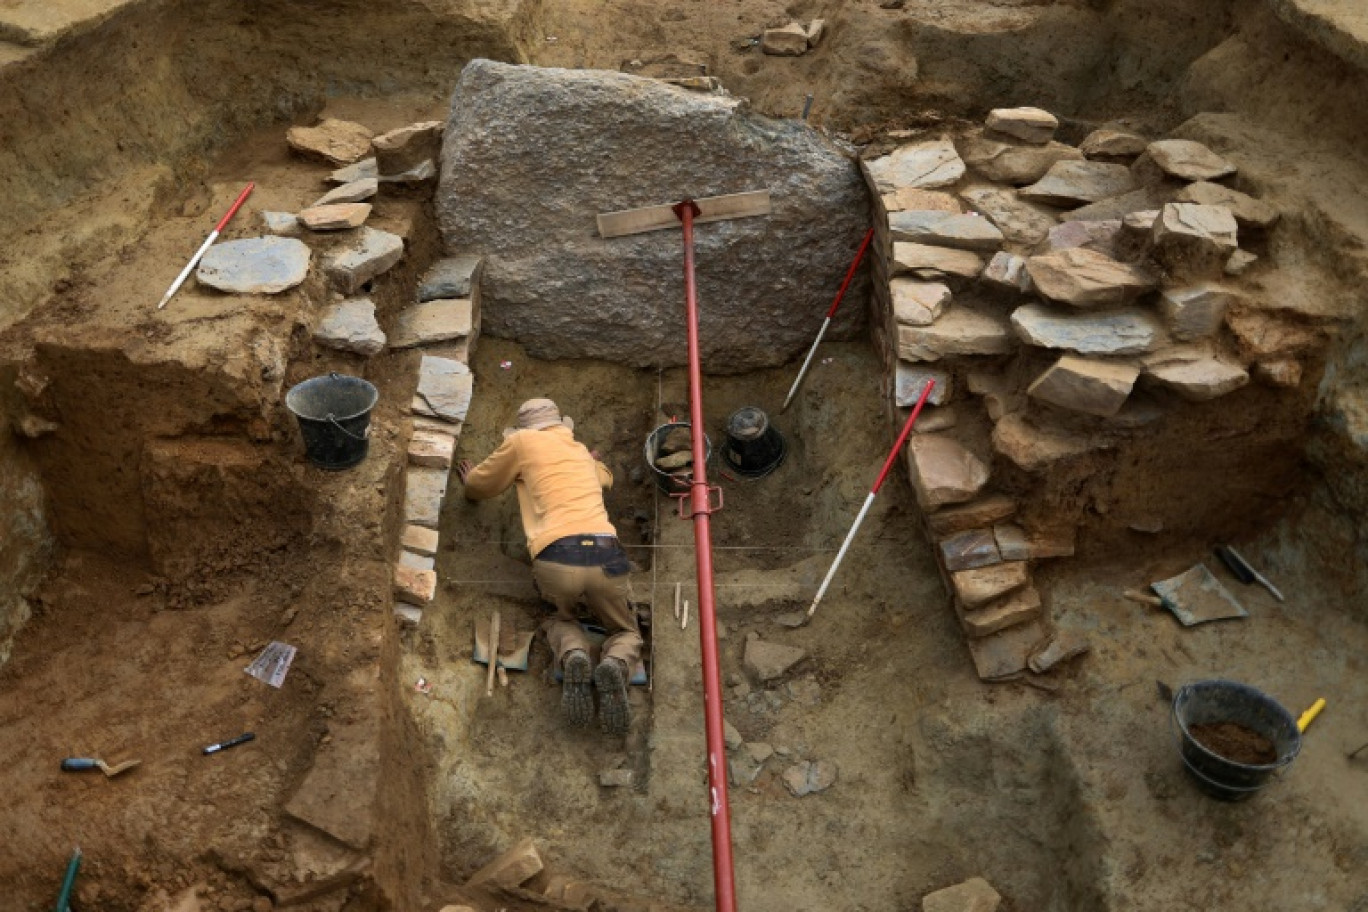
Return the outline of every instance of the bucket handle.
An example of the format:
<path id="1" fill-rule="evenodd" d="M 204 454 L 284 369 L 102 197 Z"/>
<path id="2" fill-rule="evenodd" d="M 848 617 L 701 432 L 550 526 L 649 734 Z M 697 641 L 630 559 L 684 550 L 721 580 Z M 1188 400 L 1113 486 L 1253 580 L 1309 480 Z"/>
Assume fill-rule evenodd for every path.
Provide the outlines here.
<path id="1" fill-rule="evenodd" d="M 364 433 L 359 436 L 350 432 L 337 421 L 333 413 L 328 413 L 325 418 L 330 424 L 347 437 L 353 440 L 360 441 L 364 441 L 368 439 L 373 425 L 368 425 Z"/>

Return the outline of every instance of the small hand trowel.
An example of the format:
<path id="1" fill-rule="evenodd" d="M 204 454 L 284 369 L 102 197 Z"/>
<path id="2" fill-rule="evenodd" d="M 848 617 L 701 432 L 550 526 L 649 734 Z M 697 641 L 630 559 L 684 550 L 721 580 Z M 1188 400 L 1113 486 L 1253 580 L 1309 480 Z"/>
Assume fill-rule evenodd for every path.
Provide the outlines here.
<path id="1" fill-rule="evenodd" d="M 64 771 L 83 771 L 98 768 L 108 777 L 112 778 L 139 765 L 142 760 L 130 760 L 111 766 L 101 759 L 87 758 L 67 758 L 62 760 L 60 768 Z"/>

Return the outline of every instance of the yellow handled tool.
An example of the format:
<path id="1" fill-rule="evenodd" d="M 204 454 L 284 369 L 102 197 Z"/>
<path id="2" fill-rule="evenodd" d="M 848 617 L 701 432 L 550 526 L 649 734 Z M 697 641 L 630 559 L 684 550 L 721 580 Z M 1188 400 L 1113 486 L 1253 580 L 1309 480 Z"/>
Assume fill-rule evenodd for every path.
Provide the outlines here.
<path id="1" fill-rule="evenodd" d="M 1297 725 L 1300 732 L 1304 732 L 1323 710 L 1326 706 L 1326 702 L 1325 698 L 1319 698 L 1298 718 Z"/>

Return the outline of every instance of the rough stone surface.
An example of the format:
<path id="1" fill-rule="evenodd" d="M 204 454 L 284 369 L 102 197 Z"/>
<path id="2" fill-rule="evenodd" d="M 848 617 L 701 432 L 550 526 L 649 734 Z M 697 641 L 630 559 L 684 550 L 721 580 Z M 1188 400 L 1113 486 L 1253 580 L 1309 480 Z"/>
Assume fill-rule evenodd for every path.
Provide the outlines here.
<path id="1" fill-rule="evenodd" d="M 957 533 L 939 542 L 938 547 L 942 561 L 946 569 L 952 572 L 993 565 L 1002 561 L 992 529 L 976 529 Z"/>
<path id="2" fill-rule="evenodd" d="M 398 349 L 427 345 L 463 338 L 471 334 L 473 327 L 473 305 L 469 299 L 435 300 L 411 306 L 400 313 L 396 321 L 390 342 L 393 348 Z"/>
<path id="3" fill-rule="evenodd" d="M 1043 254 L 1078 247 L 1092 250 L 1117 260 L 1125 259 L 1122 253 L 1125 248 L 1122 239 L 1123 220 L 1097 220 L 1085 221 L 1069 220 L 1050 228 L 1043 249 L 1038 252 Z"/>
<path id="4" fill-rule="evenodd" d="M 747 672 L 760 682 L 777 679 L 806 657 L 807 653 L 802 649 L 752 638 L 746 642 L 743 658 L 743 665 Z"/>
<path id="5" fill-rule="evenodd" d="M 263 211 L 259 213 L 264 228 L 271 235 L 291 237 L 297 237 L 302 231 L 297 215 L 290 212 L 274 211 Z"/>
<path id="6" fill-rule="evenodd" d="M 375 317 L 375 305 L 369 297 L 357 297 L 343 300 L 323 308 L 318 326 L 313 335 L 314 341 L 325 346 L 362 355 L 368 357 L 376 355 L 386 347 L 386 337 Z"/>
<path id="7" fill-rule="evenodd" d="M 405 506 L 404 516 L 406 523 L 436 530 L 439 522 L 441 505 L 445 495 L 448 477 L 447 471 L 440 469 L 411 467 L 406 472 Z"/>
<path id="8" fill-rule="evenodd" d="M 371 148 L 374 153 L 378 175 L 392 176 L 402 174 L 438 157 L 440 151 L 442 130 L 444 125 L 441 121 L 430 121 L 413 124 L 390 131 L 371 139 Z"/>
<path id="9" fill-rule="evenodd" d="M 1031 655 L 1028 664 L 1032 671 L 1038 674 L 1043 674 L 1064 662 L 1084 654 L 1090 650 L 1090 642 L 1080 634 L 1072 631 L 1064 631 L 1053 636 L 1046 645 Z"/>
<path id="10" fill-rule="evenodd" d="M 974 252 L 908 242 L 894 242 L 891 269 L 893 275 L 910 273 L 928 279 L 955 276 L 969 278 L 976 277 L 984 267 L 984 260 Z"/>
<path id="11" fill-rule="evenodd" d="M 1162 342 L 1162 329 L 1148 311 L 1137 308 L 1100 312 L 1064 312 L 1039 304 L 1030 304 L 1017 309 L 1011 316 L 1011 323 L 1018 337 L 1027 344 L 1046 348 L 1070 350 L 1082 354 L 1111 355 L 1138 354 L 1154 350 Z"/>
<path id="12" fill-rule="evenodd" d="M 890 237 L 895 241 L 908 241 L 966 250 L 991 252 L 1001 247 L 1004 239 L 1003 233 L 989 220 L 976 214 L 956 214 L 939 211 L 911 211 L 892 213 L 889 218 Z"/>
<path id="13" fill-rule="evenodd" d="M 434 571 L 401 563 L 394 566 L 394 597 L 401 601 L 422 607 L 430 603 L 435 596 L 437 579 Z"/>
<path id="14" fill-rule="evenodd" d="M 936 361 L 951 355 L 1003 354 L 1012 351 L 1013 338 L 1006 321 L 994 313 L 968 306 L 955 305 L 930 326 L 914 326 L 900 325 L 898 329 L 898 357 L 907 361 Z"/>
<path id="15" fill-rule="evenodd" d="M 1021 189 L 1020 193 L 1023 198 L 1055 206 L 1068 207 L 1090 203 L 1127 193 L 1137 187 L 1129 169 L 1122 165 L 1091 161 L 1060 161 L 1053 165 L 1041 180 Z"/>
<path id="16" fill-rule="evenodd" d="M 287 142 L 292 149 L 301 155 L 337 166 L 349 165 L 369 154 L 372 132 L 361 124 L 329 118 L 312 127 L 294 126 L 287 131 Z"/>
<path id="17" fill-rule="evenodd" d="M 1234 174 L 1237 170 L 1234 165 L 1217 155 L 1204 145 L 1194 141 L 1179 139 L 1154 141 L 1147 147 L 1145 155 L 1166 174 L 1188 181 L 1211 181 Z"/>
<path id="18" fill-rule="evenodd" d="M 923 899 L 922 912 L 996 912 L 1001 901 L 1001 897 L 985 879 L 976 877 L 954 886 L 926 895 Z"/>
<path id="19" fill-rule="evenodd" d="M 1028 395 L 1063 408 L 1104 417 L 1115 415 L 1128 397 L 1139 374 L 1139 368 L 1131 365 L 1092 360 L 1066 355 L 1044 372 L 1028 389 Z"/>
<path id="20" fill-rule="evenodd" d="M 951 290 L 943 284 L 904 278 L 895 278 L 889 283 L 895 321 L 900 324 L 922 326 L 930 325 L 940 316 L 951 300 Z"/>
<path id="21" fill-rule="evenodd" d="M 353 294 L 363 285 L 392 267 L 402 259 L 404 252 L 404 244 L 402 238 L 388 232 L 368 227 L 362 227 L 356 236 L 348 244 L 332 253 L 325 261 L 325 270 L 333 284 L 345 294 Z"/>
<path id="22" fill-rule="evenodd" d="M 886 213 L 917 210 L 928 211 L 939 211 L 958 214 L 963 212 L 963 208 L 954 196 L 943 191 L 919 189 L 914 187 L 904 187 L 880 194 L 880 204 Z"/>
<path id="23" fill-rule="evenodd" d="M 1132 158 L 1144 152 L 1149 144 L 1148 140 L 1137 134 L 1115 129 L 1102 128 L 1091 132 L 1082 142 L 1079 147 L 1083 154 L 1090 159 Z"/>
<path id="24" fill-rule="evenodd" d="M 378 177 L 378 171 L 375 158 L 371 157 L 331 172 L 328 179 L 330 183 L 346 184 L 365 179 L 374 179 Z"/>
<path id="25" fill-rule="evenodd" d="M 1254 375 L 1269 386 L 1285 388 L 1294 388 L 1300 385 L 1304 368 L 1297 359 L 1288 357 L 1266 359 L 1256 363 L 1254 367 Z"/>
<path id="26" fill-rule="evenodd" d="M 744 738 L 736 727 L 728 720 L 723 719 L 724 731 L 724 742 L 728 750 L 738 750 L 744 743 Z"/>
<path id="27" fill-rule="evenodd" d="M 435 202 L 446 250 L 485 253 L 481 282 L 482 331 L 517 340 L 537 358 L 599 358 L 639 367 L 684 364 L 684 311 L 679 294 L 679 231 L 652 232 L 608 239 L 596 236 L 594 214 L 763 188 L 771 190 L 772 214 L 700 224 L 695 239 L 704 370 L 739 372 L 788 362 L 811 346 L 811 322 L 800 315 L 819 317 L 829 307 L 831 289 L 839 287 L 870 218 L 867 192 L 847 152 L 803 123 L 752 115 L 739 98 L 685 92 L 651 79 L 610 72 L 527 67 L 477 60 L 465 66 L 458 83 L 442 154 L 442 176 Z M 832 337 L 847 338 L 862 324 L 861 308 L 841 308 L 833 322 Z M 863 295 L 865 278 L 848 291 L 855 300 Z"/>
<path id="28" fill-rule="evenodd" d="M 970 610 L 960 610 L 960 621 L 965 633 L 972 637 L 985 637 L 1010 627 L 1040 619 L 1043 614 L 1043 604 L 1038 590 L 1029 583 L 1021 588 L 983 606 Z"/>
<path id="29" fill-rule="evenodd" d="M 455 436 L 428 430 L 415 430 L 411 437 L 407 453 L 411 465 L 449 470 L 452 466 L 455 444 Z"/>
<path id="30" fill-rule="evenodd" d="M 1219 275 L 1232 252 L 1237 248 L 1237 224 L 1229 209 L 1219 206 L 1208 206 L 1191 203 L 1169 203 L 1163 207 L 1152 228 L 1153 256 L 1175 276 L 1194 277 Z"/>
<path id="31" fill-rule="evenodd" d="M 1078 307 L 1092 307 L 1125 304 L 1157 286 L 1157 278 L 1140 267 L 1121 263 L 1097 252 L 1083 248 L 1070 248 L 1053 253 L 1027 259 L 1026 269 L 1036 289 L 1046 298 Z"/>
<path id="32" fill-rule="evenodd" d="M 986 127 L 993 132 L 1033 144 L 1044 144 L 1052 139 L 1059 123 L 1054 115 L 1042 109 L 1033 107 L 991 109 L 985 121 Z"/>
<path id="33" fill-rule="evenodd" d="M 1057 222 L 1051 211 L 1021 198 L 1016 190 L 997 188 L 975 188 L 961 193 L 965 200 L 998 228 L 1007 242 L 1032 247 L 1044 240 L 1050 230 Z"/>
<path id="34" fill-rule="evenodd" d="M 1204 285 L 1193 287 L 1167 289 L 1160 294 L 1159 306 L 1173 338 L 1180 341 L 1186 341 L 1208 337 L 1216 333 L 1222 325 L 1227 309 L 1236 297 L 1231 291 L 1217 286 Z"/>
<path id="35" fill-rule="evenodd" d="M 1015 501 L 1003 494 L 991 494 L 979 500 L 959 506 L 945 508 L 930 515 L 927 519 L 928 527 L 934 536 L 943 536 L 970 529 L 992 525 L 1015 515 L 1017 507 Z"/>
<path id="36" fill-rule="evenodd" d="M 905 188 L 928 189 L 951 186 L 965 175 L 965 166 L 952 142 L 946 139 L 904 145 L 888 155 L 861 163 L 870 180 L 881 194 Z"/>
<path id="37" fill-rule="evenodd" d="M 471 298 L 478 286 L 480 268 L 482 261 L 479 256 L 456 256 L 439 260 L 431 266 L 421 279 L 418 290 L 418 299 L 419 303 L 441 299 L 452 299 Z"/>
<path id="38" fill-rule="evenodd" d="M 1024 562 L 1006 562 L 987 567 L 951 573 L 952 586 L 957 597 L 966 609 L 976 608 L 1030 583 L 1028 565 Z"/>
<path id="39" fill-rule="evenodd" d="M 1124 219 L 1127 215 L 1138 211 L 1156 209 L 1169 201 L 1172 193 L 1164 188 L 1152 187 L 1145 187 L 1112 197 L 1071 210 L 1066 214 L 1069 219 L 1083 221 L 1113 219 Z"/>
<path id="40" fill-rule="evenodd" d="M 1020 526 L 1010 523 L 1000 523 L 993 526 L 993 534 L 1000 554 L 1003 560 L 1014 561 L 1030 560 L 1029 541 L 1026 532 Z"/>
<path id="41" fill-rule="evenodd" d="M 1026 269 L 1026 259 L 1004 251 L 998 251 L 986 267 L 979 278 L 989 287 L 1021 294 L 1031 289 L 1032 284 Z"/>
<path id="42" fill-rule="evenodd" d="M 1241 230 L 1265 230 L 1275 224 L 1279 217 L 1279 211 L 1269 204 L 1241 192 L 1208 181 L 1200 181 L 1181 188 L 1174 197 L 1174 201 L 1227 208 L 1232 214 Z"/>
<path id="43" fill-rule="evenodd" d="M 763 53 L 776 56 L 800 56 L 806 53 L 809 48 L 809 42 L 806 29 L 796 22 L 792 22 L 780 28 L 765 29 L 762 33 L 760 47 Z"/>
<path id="44" fill-rule="evenodd" d="M 373 178 L 361 178 L 333 189 L 317 200 L 310 208 L 315 208 L 337 204 L 362 202 L 375 196 L 378 191 L 378 181 Z"/>
<path id="45" fill-rule="evenodd" d="M 786 770 L 782 776 L 785 786 L 796 798 L 823 791 L 835 784 L 838 774 L 838 769 L 835 763 L 830 761 L 805 761 L 799 762 Z"/>
<path id="46" fill-rule="evenodd" d="M 401 539 L 402 548 L 417 554 L 430 557 L 435 556 L 438 547 L 439 537 L 436 530 L 414 525 L 407 525 L 404 530 Z"/>
<path id="47" fill-rule="evenodd" d="M 468 411 L 473 393 L 473 376 L 469 368 L 462 362 L 452 359 L 424 355 L 420 365 L 419 383 L 412 403 L 412 410 L 417 414 L 438 418 L 452 422 L 464 422 Z"/>
<path id="48" fill-rule="evenodd" d="M 407 186 L 421 186 L 433 181 L 438 175 L 438 166 L 434 160 L 426 160 L 408 170 L 395 174 L 383 174 L 378 177 L 379 182 Z"/>
<path id="49" fill-rule="evenodd" d="M 298 213 L 299 222 L 310 230 L 318 232 L 348 230 L 361 226 L 369 216 L 372 208 L 368 203 L 340 203 L 307 208 Z"/>
<path id="50" fill-rule="evenodd" d="M 1244 274 L 1258 259 L 1258 255 L 1242 250 L 1235 250 L 1222 268 L 1225 275 L 1236 276 Z"/>
<path id="51" fill-rule="evenodd" d="M 1248 373 L 1241 367 L 1223 360 L 1213 355 L 1196 357 L 1179 356 L 1168 358 L 1161 357 L 1146 363 L 1145 374 L 1162 385 L 1174 390 L 1182 397 L 1191 401 L 1204 401 L 1222 396 L 1246 385 L 1249 379 Z"/>
<path id="52" fill-rule="evenodd" d="M 225 292 L 249 294 L 273 294 L 292 288 L 302 283 L 307 276 L 311 254 L 309 247 L 296 238 L 266 237 L 228 241 L 212 245 L 200 261 L 195 274 L 198 282 Z"/>
<path id="53" fill-rule="evenodd" d="M 1097 444 L 1088 437 L 1060 428 L 1039 427 L 1020 414 L 1011 414 L 1004 417 L 994 425 L 992 441 L 995 452 L 1028 473 L 1036 474 L 1044 472 L 1059 462 L 1097 449 Z M 1010 558 L 1004 555 L 1004 559 L 1027 559 L 1024 557 Z"/>
<path id="54" fill-rule="evenodd" d="M 509 849 L 472 874 L 468 881 L 470 885 L 488 884 L 509 889 L 518 887 L 543 870 L 544 865 L 532 837 L 526 837 L 516 843 Z"/>
<path id="55" fill-rule="evenodd" d="M 927 400 L 928 404 L 933 406 L 945 404 L 953 397 L 954 390 L 953 375 L 946 371 L 898 360 L 895 369 L 895 405 L 901 408 L 910 408 L 917 402 L 928 380 L 934 380 L 935 384 Z M 928 416 L 924 415 L 919 419 L 917 427 L 923 428 Z"/>
<path id="56" fill-rule="evenodd" d="M 983 488 L 989 477 L 989 468 L 954 438 L 946 435 L 927 434 L 912 437 L 907 446 L 907 454 L 910 478 L 919 503 L 923 509 L 929 512 L 943 506 L 972 500 Z"/>
<path id="57" fill-rule="evenodd" d="M 984 135 L 971 134 L 961 140 L 959 148 L 965 162 L 975 171 L 990 180 L 1019 186 L 1040 180 L 1055 164 L 1062 161 L 1083 161 L 1083 154 L 1076 148 L 1057 142 L 1050 142 L 1044 145 L 1018 144 L 1000 141 Z"/>

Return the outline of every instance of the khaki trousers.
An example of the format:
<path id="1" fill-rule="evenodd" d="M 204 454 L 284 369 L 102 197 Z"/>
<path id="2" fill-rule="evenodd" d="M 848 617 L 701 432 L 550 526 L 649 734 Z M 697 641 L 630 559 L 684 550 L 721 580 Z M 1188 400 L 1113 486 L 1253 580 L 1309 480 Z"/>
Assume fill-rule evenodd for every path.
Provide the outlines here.
<path id="1" fill-rule="evenodd" d="M 533 575 L 542 597 L 555 606 L 558 613 L 543 623 L 542 627 L 558 666 L 567 652 L 578 648 L 591 653 L 591 643 L 577 621 L 577 607 L 582 600 L 609 635 L 602 646 L 602 658 L 614 658 L 625 662 L 630 674 L 639 660 L 643 644 L 634 610 L 630 603 L 629 574 L 609 577 L 601 566 L 573 566 L 534 559 L 532 567 Z"/>

